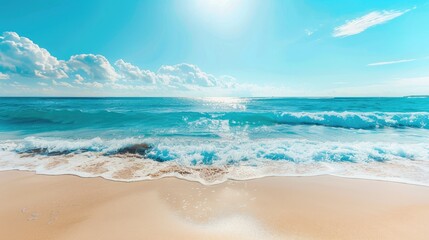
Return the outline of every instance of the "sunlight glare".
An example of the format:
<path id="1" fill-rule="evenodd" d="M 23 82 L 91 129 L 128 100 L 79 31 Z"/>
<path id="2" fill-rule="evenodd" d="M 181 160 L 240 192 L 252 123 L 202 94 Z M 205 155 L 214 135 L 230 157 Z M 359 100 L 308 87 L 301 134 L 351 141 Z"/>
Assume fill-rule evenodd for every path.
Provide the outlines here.
<path id="1" fill-rule="evenodd" d="M 194 18 L 190 21 L 195 21 L 197 17 L 197 23 L 202 25 L 219 33 L 226 34 L 235 34 L 243 30 L 243 28 L 249 21 L 250 14 L 253 9 L 253 5 L 251 0 L 247 1 L 241 0 L 193 0 L 192 5 L 190 10 Z"/>

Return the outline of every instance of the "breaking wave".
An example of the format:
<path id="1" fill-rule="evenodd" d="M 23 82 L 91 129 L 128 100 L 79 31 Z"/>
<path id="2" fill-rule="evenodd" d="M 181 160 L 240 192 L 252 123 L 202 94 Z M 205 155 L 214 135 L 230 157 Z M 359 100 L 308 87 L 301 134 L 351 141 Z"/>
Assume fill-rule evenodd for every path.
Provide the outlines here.
<path id="1" fill-rule="evenodd" d="M 170 176 L 174 176 L 208 184 L 221 182 L 227 179 L 247 179 L 268 176 L 301 176 L 327 174 L 352 177 L 364 176 L 370 178 L 429 185 L 429 144 L 425 143 L 404 144 L 379 142 L 322 142 L 292 139 L 227 140 L 223 139 L 200 140 L 167 138 L 162 140 L 147 138 L 106 139 L 98 138 L 78 140 L 62 139 L 50 139 L 30 137 L 20 141 L 5 141 L 0 144 L 0 170 L 16 169 L 29 170 L 50 174 L 74 174 L 86 177 L 102 176 L 108 179 L 124 181 L 132 181 Z M 121 176 L 121 172 L 127 171 L 129 175 Z"/>
<path id="2" fill-rule="evenodd" d="M 392 113 L 370 112 L 317 112 L 313 113 L 309 112 L 301 112 L 297 113 L 287 112 L 279 114 L 277 120 L 279 123 L 290 124 L 297 124 L 320 125 L 332 127 L 338 127 L 360 129 L 369 129 L 389 127 L 394 128 L 403 128 L 407 127 L 412 128 L 422 128 L 429 129 L 429 113 L 417 112 L 419 113 Z"/>

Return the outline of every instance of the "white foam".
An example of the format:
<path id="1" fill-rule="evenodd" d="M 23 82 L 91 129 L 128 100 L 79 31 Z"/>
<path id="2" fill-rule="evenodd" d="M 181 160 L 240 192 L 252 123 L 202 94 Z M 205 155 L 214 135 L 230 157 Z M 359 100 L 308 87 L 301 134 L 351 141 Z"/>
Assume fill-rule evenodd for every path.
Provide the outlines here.
<path id="1" fill-rule="evenodd" d="M 342 112 L 326 111 L 324 112 L 283 112 L 278 115 L 277 120 L 280 122 L 291 124 L 315 124 L 327 126 L 363 129 L 369 128 L 390 127 L 404 127 L 425 128 L 429 127 L 429 112 L 414 112 L 410 113 L 392 112 L 347 112 L 349 111 Z"/>
<path id="2" fill-rule="evenodd" d="M 10 150 L 18 144 L 10 142 L 1 145 L 0 158 L 0 170 L 26 170 L 48 175 L 72 174 L 84 177 L 100 177 L 117 181 L 133 181 L 148 180 L 163 177 L 176 177 L 208 184 L 222 183 L 228 179 L 245 180 L 269 176 L 311 176 L 327 174 L 344 177 L 373 179 L 409 183 L 429 186 L 429 147 L 424 144 L 403 145 L 399 144 L 386 144 L 360 143 L 348 144 L 330 142 L 320 143 L 305 141 L 293 141 L 292 147 L 287 145 L 288 141 L 284 140 L 276 143 L 264 142 L 229 143 L 223 142 L 215 144 L 208 142 L 204 144 L 196 145 L 166 141 L 155 147 L 161 151 L 166 150 L 169 155 L 180 156 L 173 161 L 159 162 L 150 159 L 133 156 L 107 156 L 100 152 L 87 152 L 56 156 L 51 156 L 20 154 Z M 339 157 L 346 151 L 357 154 L 355 162 L 343 161 L 335 161 L 335 156 L 324 160 L 314 161 L 315 153 L 322 150 Z M 272 160 L 265 158 L 264 154 L 274 152 L 282 157 L 286 153 L 296 159 L 292 161 L 286 159 Z M 368 154 L 381 154 L 377 148 L 383 149 L 385 156 L 391 159 L 381 162 L 368 159 Z M 213 159 L 210 166 L 201 164 L 205 156 L 200 153 L 212 153 L 216 153 L 217 159 Z M 121 175 L 121 171 L 131 171 L 131 175 Z M 412 154 L 416 160 L 408 159 Z M 241 159 L 241 161 L 229 162 L 235 159 Z M 256 153 L 262 153 L 259 157 Z"/>
<path id="3" fill-rule="evenodd" d="M 311 176 L 327 174 L 344 177 L 373 179 L 409 183 L 429 186 L 429 144 L 425 143 L 411 144 L 406 144 L 379 142 L 320 142 L 304 140 L 277 139 L 241 140 L 213 140 L 171 139 L 167 138 L 157 142 L 152 139 L 144 139 L 154 146 L 145 159 L 137 156 L 113 155 L 105 154 L 129 145 L 142 142 L 142 139 L 105 140 L 98 138 L 80 141 L 28 138 L 23 141 L 7 141 L 0 144 L 0 170 L 28 170 L 43 174 L 57 175 L 62 174 L 72 174 L 84 177 L 99 177 L 119 181 L 131 181 L 148 180 L 163 177 L 176 177 L 208 184 L 214 184 L 222 182 L 228 179 L 245 180 L 269 176 Z M 55 156 L 19 153 L 15 150 L 24 150 L 25 147 L 48 148 L 53 151 L 75 150 L 67 154 Z M 92 151 L 79 151 L 80 148 L 91 148 Z M 158 162 L 163 159 L 167 162 Z"/>

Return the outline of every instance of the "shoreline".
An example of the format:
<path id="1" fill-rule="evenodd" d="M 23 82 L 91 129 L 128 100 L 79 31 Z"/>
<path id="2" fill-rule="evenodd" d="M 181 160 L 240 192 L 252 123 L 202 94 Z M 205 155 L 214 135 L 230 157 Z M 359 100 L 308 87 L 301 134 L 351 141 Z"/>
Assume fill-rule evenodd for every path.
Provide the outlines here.
<path id="1" fill-rule="evenodd" d="M 125 239 L 255 239 L 424 239 L 429 233 L 426 224 L 429 217 L 429 188 L 422 186 L 400 183 L 327 176 L 301 177 L 271 177 L 242 181 L 231 180 L 215 185 L 207 185 L 171 177 L 148 181 L 130 182 L 111 181 L 101 178 L 87 178 L 70 175 L 41 175 L 25 171 L 1 171 L 0 176 L 0 221 L 1 237 L 7 239 L 116 239 L 120 238 Z"/>
<path id="2" fill-rule="evenodd" d="M 187 178 L 175 175 L 176 176 L 172 176 L 168 175 L 150 179 L 123 180 L 108 178 L 104 177 L 100 175 L 96 176 L 82 176 L 78 174 L 68 173 L 63 173 L 55 174 L 49 173 L 37 172 L 37 170 L 31 170 L 12 169 L 8 170 L 0 170 L 0 174 L 3 172 L 17 172 L 32 173 L 36 175 L 47 176 L 67 176 L 76 177 L 84 179 L 101 179 L 107 181 L 117 182 L 122 183 L 129 183 L 146 182 L 155 181 L 163 179 L 174 179 L 194 183 L 198 183 L 204 186 L 211 186 L 215 185 L 222 184 L 229 181 L 240 182 L 250 181 L 254 180 L 270 178 L 295 178 L 318 177 L 331 177 L 349 179 L 356 180 L 371 181 L 382 182 L 415 186 L 429 188 L 429 186 L 422 183 L 402 181 L 398 180 L 391 180 L 378 178 L 364 177 L 345 176 L 325 173 L 321 174 L 307 175 L 268 175 L 250 178 L 248 179 L 240 179 L 228 178 L 220 182 L 209 183 L 197 180 Z"/>

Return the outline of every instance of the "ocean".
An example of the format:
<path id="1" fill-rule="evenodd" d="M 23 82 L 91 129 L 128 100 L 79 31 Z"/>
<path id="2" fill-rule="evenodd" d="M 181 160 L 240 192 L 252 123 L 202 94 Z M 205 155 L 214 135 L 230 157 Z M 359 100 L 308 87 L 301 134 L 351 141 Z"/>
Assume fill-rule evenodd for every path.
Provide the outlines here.
<path id="1" fill-rule="evenodd" d="M 271 176 L 312 176 L 325 174 L 346 177 L 385 180 L 429 186 L 429 97 L 402 97 L 398 98 L 0 98 L 0 170 L 26 170 L 50 175 L 72 174 L 84 177 L 99 177 L 119 181 L 134 181 L 154 179 L 165 177 L 176 177 L 208 184 L 220 183 L 228 179 L 243 180 Z"/>

